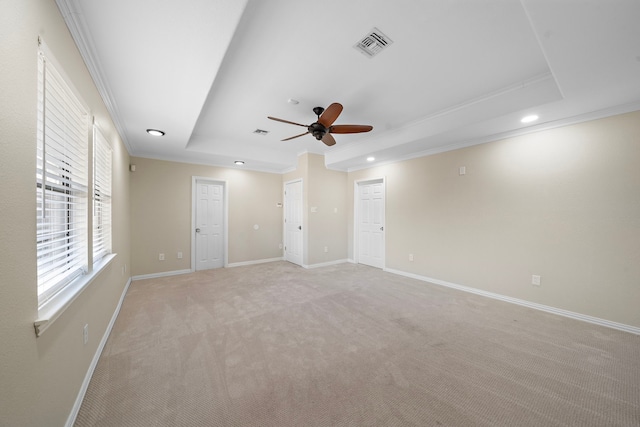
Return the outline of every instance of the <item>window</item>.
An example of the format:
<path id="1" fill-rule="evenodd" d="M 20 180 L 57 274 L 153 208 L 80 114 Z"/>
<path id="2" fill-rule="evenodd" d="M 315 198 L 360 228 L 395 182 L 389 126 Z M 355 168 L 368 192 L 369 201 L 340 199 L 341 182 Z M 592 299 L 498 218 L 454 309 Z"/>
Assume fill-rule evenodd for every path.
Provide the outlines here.
<path id="1" fill-rule="evenodd" d="M 94 125 L 94 145 L 93 160 L 94 164 L 93 197 L 93 262 L 95 263 L 111 252 L 111 186 L 112 164 L 112 151 L 109 144 L 97 126 Z"/>
<path id="2" fill-rule="evenodd" d="M 88 157 L 87 143 L 89 127 L 89 112 L 53 64 L 52 58 L 40 50 L 38 64 L 38 109 L 36 187 L 37 199 L 37 276 L 38 300 L 40 307 L 73 280 L 87 271 L 88 257 L 87 249 Z"/>

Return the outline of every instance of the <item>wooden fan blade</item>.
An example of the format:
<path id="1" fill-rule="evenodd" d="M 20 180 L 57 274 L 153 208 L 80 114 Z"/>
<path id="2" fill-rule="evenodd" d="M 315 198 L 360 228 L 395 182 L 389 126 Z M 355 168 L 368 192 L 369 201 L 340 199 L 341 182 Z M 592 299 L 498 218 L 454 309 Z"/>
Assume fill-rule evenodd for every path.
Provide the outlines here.
<path id="1" fill-rule="evenodd" d="M 330 133 L 342 134 L 357 133 L 367 132 L 372 131 L 373 127 L 369 125 L 350 125 L 335 125 L 330 127 L 329 130 Z"/>
<path id="2" fill-rule="evenodd" d="M 284 139 L 280 140 L 283 141 L 287 141 L 293 139 L 309 134 L 308 130 L 307 132 L 294 136 Z"/>
<path id="3" fill-rule="evenodd" d="M 336 142 L 332 135 L 328 132 L 323 136 L 322 141 L 323 143 L 328 146 L 332 146 L 336 144 Z"/>
<path id="4" fill-rule="evenodd" d="M 308 125 L 305 125 L 297 123 L 282 119 L 269 116 L 268 117 L 269 119 L 277 121 L 295 125 L 304 127 L 308 127 Z"/>
<path id="5" fill-rule="evenodd" d="M 333 123 L 338 117 L 341 113 L 343 109 L 342 105 L 338 103 L 332 103 L 322 114 L 319 118 L 318 122 L 327 128 L 333 124 Z"/>

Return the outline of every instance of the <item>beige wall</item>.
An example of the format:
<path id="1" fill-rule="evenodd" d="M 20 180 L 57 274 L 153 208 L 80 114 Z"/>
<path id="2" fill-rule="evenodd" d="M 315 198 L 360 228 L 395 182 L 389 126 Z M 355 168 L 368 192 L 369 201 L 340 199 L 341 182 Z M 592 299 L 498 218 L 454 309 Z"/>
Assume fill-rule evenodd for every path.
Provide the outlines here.
<path id="1" fill-rule="evenodd" d="M 324 156 L 310 153 L 306 153 L 299 156 L 296 170 L 282 175 L 283 185 L 288 182 L 300 179 L 303 181 L 303 245 L 304 249 L 303 264 L 309 266 L 331 262 L 346 260 L 347 256 L 347 179 L 347 173 L 325 169 Z M 317 208 L 315 212 L 311 212 L 311 208 Z M 323 252 L 326 246 L 328 252 Z"/>
<path id="2" fill-rule="evenodd" d="M 129 157 L 119 138 L 107 111 L 82 60 L 53 0 L 3 0 L 0 4 L 0 147 L 2 194 L 0 205 L 0 222 L 2 229 L 0 244 L 0 377 L 0 426 L 61 426 L 66 422 L 99 343 L 114 312 L 128 279 L 122 268 L 130 265 L 129 245 L 129 177 L 127 172 Z M 111 265 L 99 275 L 41 337 L 36 338 L 33 323 L 37 316 L 36 265 L 35 238 L 36 234 L 35 179 L 37 95 L 37 39 L 40 34 L 80 93 L 114 148 L 113 167 L 113 249 L 118 255 Z M 89 343 L 83 346 L 82 331 L 84 324 L 89 324 Z"/>
<path id="3" fill-rule="evenodd" d="M 386 176 L 386 267 L 634 326 L 640 327 L 640 170 L 640 112 L 626 114 L 355 172 L 349 173 L 349 254 L 353 257 L 353 181 Z M 542 275 L 541 287 L 531 286 L 532 274 Z M 466 175 L 459 176 L 460 166 L 466 166 Z M 414 254 L 414 262 L 407 260 L 410 253 Z"/>
<path id="4" fill-rule="evenodd" d="M 308 247 L 308 264 L 311 265 L 347 259 L 347 173 L 335 171 L 326 169 L 323 155 L 309 154 L 308 159 L 308 177 L 307 181 L 309 226 L 308 231 L 309 242 Z M 312 207 L 317 208 L 316 212 L 311 212 Z M 326 246 L 329 252 L 323 252 Z"/>
<path id="5" fill-rule="evenodd" d="M 205 177 L 226 182 L 228 194 L 228 263 L 233 263 L 262 260 L 282 257 L 282 250 L 278 247 L 282 241 L 282 209 L 276 206 L 282 202 L 282 175 L 229 168 L 224 168 L 139 158 L 132 158 L 131 162 L 136 165 L 136 172 L 131 172 L 132 240 L 132 275 L 142 275 L 191 269 L 192 177 Z M 165 261 L 158 261 L 159 253 L 165 253 Z M 177 251 L 183 252 L 183 259 L 177 259 Z M 257 223 L 258 230 L 253 229 Z"/>

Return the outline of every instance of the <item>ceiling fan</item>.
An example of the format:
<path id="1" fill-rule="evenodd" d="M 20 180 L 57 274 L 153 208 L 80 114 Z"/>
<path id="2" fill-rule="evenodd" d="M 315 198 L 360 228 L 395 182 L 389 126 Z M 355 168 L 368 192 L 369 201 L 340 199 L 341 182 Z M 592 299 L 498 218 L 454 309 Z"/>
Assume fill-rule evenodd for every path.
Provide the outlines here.
<path id="1" fill-rule="evenodd" d="M 281 140 L 285 141 L 309 134 L 313 135 L 316 139 L 321 141 L 328 146 L 333 146 L 336 142 L 331 134 L 343 134 L 369 132 L 374 128 L 368 125 L 333 125 L 333 122 L 338 118 L 344 107 L 338 103 L 332 103 L 326 110 L 322 107 L 314 107 L 313 110 L 317 117 L 317 121 L 309 125 L 305 125 L 269 116 L 269 119 L 299 126 L 307 128 L 307 132 Z"/>

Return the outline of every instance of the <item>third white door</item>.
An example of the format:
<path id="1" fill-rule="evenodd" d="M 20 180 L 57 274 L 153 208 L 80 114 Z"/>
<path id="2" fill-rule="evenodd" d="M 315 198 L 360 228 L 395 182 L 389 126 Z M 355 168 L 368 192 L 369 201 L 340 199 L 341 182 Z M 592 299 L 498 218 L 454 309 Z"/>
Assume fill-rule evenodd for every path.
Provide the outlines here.
<path id="1" fill-rule="evenodd" d="M 384 256 L 385 234 L 384 226 L 385 214 L 385 192 L 384 183 L 381 179 L 376 181 L 361 183 L 358 184 L 358 197 L 357 201 L 358 205 L 357 232 L 357 256 L 358 262 L 364 264 L 379 268 L 384 268 Z"/>

